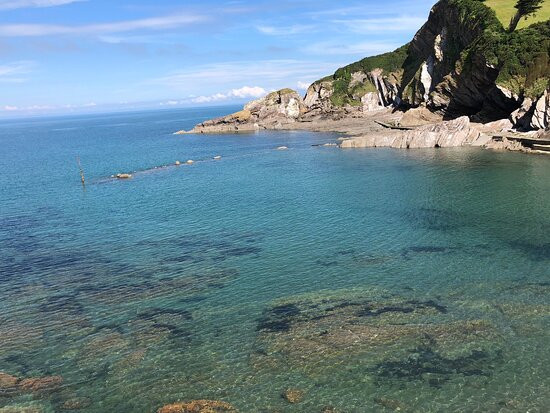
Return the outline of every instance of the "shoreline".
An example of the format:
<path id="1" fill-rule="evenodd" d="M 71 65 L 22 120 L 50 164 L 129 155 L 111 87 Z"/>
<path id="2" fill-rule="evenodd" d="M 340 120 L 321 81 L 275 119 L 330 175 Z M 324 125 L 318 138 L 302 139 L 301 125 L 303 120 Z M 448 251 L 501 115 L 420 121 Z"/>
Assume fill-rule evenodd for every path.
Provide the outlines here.
<path id="1" fill-rule="evenodd" d="M 310 116 L 306 113 L 295 119 L 278 114 L 256 122 L 242 121 L 237 117 L 241 112 L 201 123 L 189 131 L 177 131 L 174 135 L 198 134 L 251 133 L 264 130 L 277 131 L 293 131 L 328 132 L 343 135 L 337 139 L 337 146 L 342 149 L 386 147 L 398 149 L 440 148 L 447 147 L 480 147 L 485 149 L 519 151 L 532 154 L 550 154 L 550 133 L 544 130 L 524 132 L 519 132 L 512 129 L 512 124 L 507 118 L 486 124 L 472 122 L 468 117 L 464 116 L 451 120 L 445 120 L 423 108 L 417 108 L 402 112 L 391 108 L 385 108 L 370 112 L 357 112 Z"/>

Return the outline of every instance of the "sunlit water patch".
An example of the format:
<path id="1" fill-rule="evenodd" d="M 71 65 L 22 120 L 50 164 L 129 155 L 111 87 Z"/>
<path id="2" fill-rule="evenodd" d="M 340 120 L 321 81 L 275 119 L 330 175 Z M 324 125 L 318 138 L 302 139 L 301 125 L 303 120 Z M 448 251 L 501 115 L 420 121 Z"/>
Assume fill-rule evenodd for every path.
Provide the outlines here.
<path id="1" fill-rule="evenodd" d="M 173 136 L 172 132 L 233 109 L 219 108 L 4 122 L 0 127 L 0 168 L 0 412 L 153 412 L 169 403 L 212 400 L 185 406 L 247 412 L 438 412 L 443 411 L 504 412 L 547 411 L 550 404 L 550 250 L 550 161 L 544 157 L 466 149 L 414 150 L 343 150 L 318 145 L 335 141 L 337 135 L 300 132 L 269 132 L 243 135 Z M 121 172 L 134 172 L 132 180 L 117 180 L 110 177 Z M 76 156 L 83 166 L 87 185 L 81 185 Z M 205 160 L 191 165 L 174 166 L 189 159 Z"/>

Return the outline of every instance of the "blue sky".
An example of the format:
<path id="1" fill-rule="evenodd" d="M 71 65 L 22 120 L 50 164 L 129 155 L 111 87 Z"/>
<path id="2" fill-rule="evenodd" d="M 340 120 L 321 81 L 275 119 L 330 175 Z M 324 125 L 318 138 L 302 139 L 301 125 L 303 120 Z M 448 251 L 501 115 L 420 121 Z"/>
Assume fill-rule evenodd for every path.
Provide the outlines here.
<path id="1" fill-rule="evenodd" d="M 227 104 L 250 100 L 270 90 L 289 87 L 303 91 L 308 84 L 346 64 L 367 56 L 392 50 L 409 41 L 426 19 L 435 0 L 338 1 L 318 0 L 239 1 L 207 0 L 0 0 L 0 116 L 118 110 L 123 109 Z"/>

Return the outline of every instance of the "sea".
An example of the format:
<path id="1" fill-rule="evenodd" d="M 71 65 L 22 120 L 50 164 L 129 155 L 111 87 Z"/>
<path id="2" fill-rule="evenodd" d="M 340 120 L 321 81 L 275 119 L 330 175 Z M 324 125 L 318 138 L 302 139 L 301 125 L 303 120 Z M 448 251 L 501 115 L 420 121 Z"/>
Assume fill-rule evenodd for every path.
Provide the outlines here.
<path id="1" fill-rule="evenodd" d="M 394 149 L 338 149 L 338 134 L 301 131 L 261 131 L 254 133 L 209 135 L 173 135 L 177 131 L 238 109 L 234 106 L 7 120 L 0 122 L 0 413 L 80 412 L 85 413 L 153 413 L 164 406 L 179 402 L 181 411 L 193 400 L 219 401 L 217 411 L 262 412 L 550 412 L 550 157 L 468 148 L 398 150 Z M 133 175 L 130 179 L 114 179 L 119 172 Z"/>

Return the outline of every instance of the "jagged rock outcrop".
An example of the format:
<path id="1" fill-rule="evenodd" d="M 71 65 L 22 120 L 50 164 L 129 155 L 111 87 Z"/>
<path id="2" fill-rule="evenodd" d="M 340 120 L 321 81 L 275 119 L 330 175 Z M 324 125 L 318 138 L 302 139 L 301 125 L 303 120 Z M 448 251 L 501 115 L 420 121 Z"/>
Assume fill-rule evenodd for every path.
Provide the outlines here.
<path id="1" fill-rule="evenodd" d="M 512 116 L 518 120 L 516 127 L 521 129 L 544 128 L 547 124 L 541 117 L 545 103 L 539 100 L 549 86 L 550 72 L 550 21 L 539 23 L 512 33 L 507 32 L 497 18 L 493 10 L 477 0 L 440 0 L 432 9 L 428 20 L 416 34 L 411 42 L 393 52 L 367 58 L 339 69 L 336 73 L 313 84 L 308 91 L 305 104 L 310 108 L 327 113 L 343 107 L 349 110 L 370 111 L 389 106 L 399 106 L 403 109 L 424 106 L 450 119 L 466 115 L 475 121 L 488 122 L 508 117 L 520 107 L 523 113 Z M 539 103 L 539 108 L 528 106 L 530 101 Z M 378 105 L 374 95 L 378 93 Z"/>
<path id="2" fill-rule="evenodd" d="M 289 89 L 284 89 L 270 93 L 266 96 L 260 99 L 250 102 L 244 106 L 243 110 L 223 117 L 203 122 L 195 127 L 190 133 L 217 133 L 247 131 L 252 131 L 262 129 L 275 129 L 296 121 L 305 113 L 307 109 L 302 98 L 296 91 Z M 183 131 L 176 133 L 186 133 Z"/>
<path id="3" fill-rule="evenodd" d="M 332 81 L 322 81 L 316 82 L 309 86 L 305 97 L 304 102 L 309 112 L 313 112 L 324 113 L 329 112 L 333 110 L 333 106 L 330 100 L 333 93 L 333 86 Z"/>

